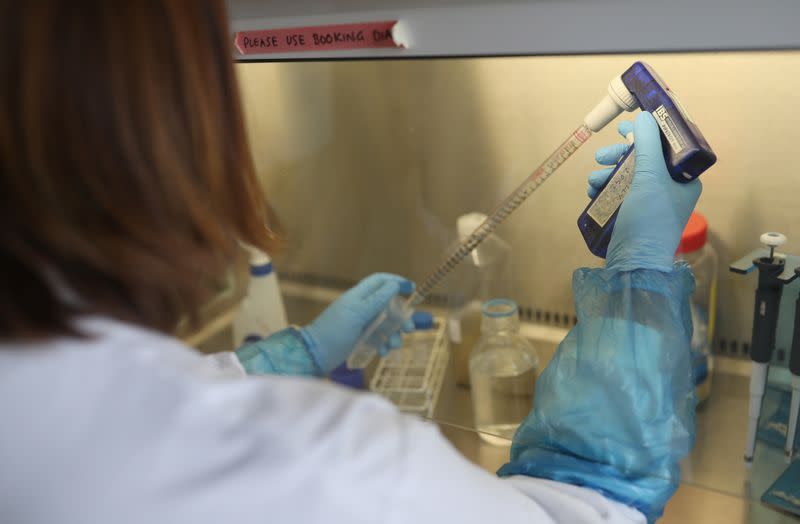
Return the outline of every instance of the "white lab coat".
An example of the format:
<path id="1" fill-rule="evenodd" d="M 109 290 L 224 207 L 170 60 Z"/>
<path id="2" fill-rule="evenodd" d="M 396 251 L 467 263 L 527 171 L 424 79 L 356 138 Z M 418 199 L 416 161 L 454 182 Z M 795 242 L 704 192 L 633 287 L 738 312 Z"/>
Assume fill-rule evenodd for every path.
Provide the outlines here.
<path id="1" fill-rule="evenodd" d="M 527 477 L 500 479 L 468 462 L 442 437 L 435 425 L 398 412 L 394 406 L 376 395 L 356 393 L 319 380 L 276 376 L 246 377 L 232 353 L 205 357 L 175 340 L 150 331 L 106 319 L 91 319 L 80 323 L 92 338 L 84 340 L 64 338 L 40 343 L 0 345 L 0 522 L 5 524 L 60 523 L 190 523 L 199 524 L 288 522 L 307 523 L 504 523 L 645 523 L 644 515 L 588 489 Z"/>

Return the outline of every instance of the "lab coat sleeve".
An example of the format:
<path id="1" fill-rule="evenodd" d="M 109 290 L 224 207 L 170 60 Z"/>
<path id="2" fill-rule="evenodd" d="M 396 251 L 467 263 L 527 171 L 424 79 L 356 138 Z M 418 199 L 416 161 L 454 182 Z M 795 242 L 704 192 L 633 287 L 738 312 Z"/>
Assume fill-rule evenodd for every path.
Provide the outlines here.
<path id="1" fill-rule="evenodd" d="M 387 439 L 395 442 L 405 455 L 400 457 L 400 464 L 385 467 L 389 476 L 397 478 L 388 489 L 392 494 L 393 508 L 381 518 L 399 522 L 438 523 L 445 517 L 458 517 L 459 521 L 484 523 L 502 518 L 506 524 L 516 522 L 543 524 L 643 524 L 646 520 L 641 513 L 623 504 L 610 500 L 593 490 L 544 479 L 521 476 L 499 479 L 466 461 L 442 436 L 434 426 L 402 415 L 393 414 L 394 422 L 402 421 Z M 209 365 L 205 375 L 219 378 L 245 376 L 244 369 L 234 353 L 218 353 L 204 357 Z M 378 421 L 387 410 L 384 406 L 368 416 L 380 427 L 387 427 Z M 369 440 L 380 441 L 382 434 L 372 434 Z M 357 403 L 372 406 L 376 399 Z M 363 479 L 354 478 L 350 481 L 355 485 Z M 365 436 L 374 430 L 364 427 Z M 352 495 L 357 495 L 358 488 L 354 488 Z M 353 464 L 359 463 L 354 457 Z"/>
<path id="2" fill-rule="evenodd" d="M 287 328 L 273 334 L 265 339 L 247 344 L 236 350 L 235 355 L 247 374 L 256 375 L 272 374 L 302 376 L 322 376 L 322 371 L 321 367 L 309 349 L 309 345 L 300 330 L 293 328 Z"/>
<path id="3" fill-rule="evenodd" d="M 435 425 L 397 411 L 396 407 L 377 395 L 358 393 L 319 380 L 277 376 L 231 378 L 220 366 L 220 356 L 205 357 L 157 333 L 101 320 L 86 327 L 90 338 L 59 341 L 48 347 L 0 351 L 0 417 L 11 430 L 0 432 L 0 511 L 4 522 L 116 523 L 168 522 L 262 524 L 266 522 L 432 524 L 453 521 L 465 524 L 500 522 L 507 524 L 644 524 L 640 513 L 589 489 L 523 476 L 500 479 L 465 460 L 442 435 Z"/>
<path id="4" fill-rule="evenodd" d="M 693 447 L 695 432 L 695 397 L 690 356 L 691 324 L 689 298 L 695 286 L 689 267 L 677 265 L 671 272 L 640 270 L 624 272 L 605 269 L 582 269 L 575 272 L 573 284 L 578 322 L 559 347 L 554 357 L 537 381 L 534 408 L 514 437 L 510 461 L 497 472 L 501 476 L 528 475 L 587 487 L 639 510 L 652 522 L 662 515 L 665 504 L 677 488 L 680 477 L 679 462 Z"/>
<path id="5" fill-rule="evenodd" d="M 161 491 L 170 486 L 183 486 L 177 494 L 167 489 L 156 507 L 153 500 L 147 500 L 135 510 L 153 515 L 163 511 L 183 522 L 208 523 L 229 521 L 241 524 L 267 522 L 329 522 L 407 524 L 438 524 L 452 520 L 464 524 L 499 522 L 506 524 L 645 524 L 642 513 L 589 489 L 523 476 L 501 479 L 466 460 L 443 436 L 434 424 L 398 412 L 396 407 L 376 395 L 352 392 L 324 382 L 288 377 L 249 377 L 238 382 L 190 385 L 186 401 L 173 406 L 182 415 L 158 433 L 159 467 L 150 479 Z M 148 394 L 157 395 L 160 389 L 148 383 Z M 202 372 L 203 381 L 213 374 Z"/>

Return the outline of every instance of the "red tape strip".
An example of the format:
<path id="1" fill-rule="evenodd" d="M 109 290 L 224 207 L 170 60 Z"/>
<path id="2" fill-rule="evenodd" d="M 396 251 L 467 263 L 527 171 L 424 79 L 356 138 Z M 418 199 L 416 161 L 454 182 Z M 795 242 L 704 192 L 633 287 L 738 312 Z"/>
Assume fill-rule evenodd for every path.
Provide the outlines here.
<path id="1" fill-rule="evenodd" d="M 235 46 L 240 55 L 284 53 L 335 50 L 364 49 L 397 48 L 401 47 L 394 42 L 391 32 L 397 21 L 377 22 L 275 29 L 244 31 L 235 33 Z"/>

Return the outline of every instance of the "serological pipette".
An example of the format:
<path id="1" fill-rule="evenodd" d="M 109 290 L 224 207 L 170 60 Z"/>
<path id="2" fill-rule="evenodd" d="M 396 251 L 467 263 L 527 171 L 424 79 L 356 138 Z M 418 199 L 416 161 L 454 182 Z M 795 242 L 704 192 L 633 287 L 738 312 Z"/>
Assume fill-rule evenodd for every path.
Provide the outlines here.
<path id="1" fill-rule="evenodd" d="M 444 259 L 419 285 L 408 299 L 397 298 L 367 327 L 347 362 L 350 368 L 365 368 L 376 355 L 379 348 L 387 346 L 391 335 L 399 331 L 403 324 L 413 313 L 415 307 L 424 302 L 439 282 L 443 279 L 554 173 L 571 156 L 596 132 L 603 128 L 623 111 L 632 111 L 639 107 L 638 102 L 622 81 L 621 76 L 616 76 L 609 84 L 606 95 L 586 116 L 583 123 L 546 159 L 490 214 L 486 220 L 451 252 Z"/>

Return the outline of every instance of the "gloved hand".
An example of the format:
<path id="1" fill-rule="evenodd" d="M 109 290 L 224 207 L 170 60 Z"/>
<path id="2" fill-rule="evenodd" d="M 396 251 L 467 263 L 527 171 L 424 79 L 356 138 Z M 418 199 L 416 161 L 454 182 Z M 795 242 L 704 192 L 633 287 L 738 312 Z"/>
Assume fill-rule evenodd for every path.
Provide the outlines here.
<path id="1" fill-rule="evenodd" d="M 626 121 L 620 123 L 619 131 L 624 137 L 632 130 L 634 134 L 636 168 L 630 190 L 623 202 L 618 214 L 607 252 L 607 267 L 628 271 L 640 268 L 671 271 L 675 254 L 687 222 L 701 193 L 702 187 L 698 179 L 686 184 L 675 182 L 668 173 L 664 159 L 659 127 L 649 112 L 641 112 L 633 123 Z M 628 144 L 616 144 L 599 149 L 596 154 L 597 163 L 614 166 L 628 148 Z M 603 186 L 613 168 L 593 172 L 589 178 L 589 196 L 593 198 Z"/>
<path id="2" fill-rule="evenodd" d="M 385 309 L 391 300 L 398 294 L 410 294 L 415 287 L 411 281 L 395 275 L 378 273 L 365 278 L 354 287 L 347 291 L 308 326 L 299 330 L 324 374 L 329 372 L 345 361 L 354 348 L 361 335 L 377 315 Z M 390 336 L 389 348 L 380 348 L 383 352 L 399 347 L 402 341 L 400 332 Z M 410 318 L 403 326 L 403 331 L 410 332 L 415 328 Z"/>

